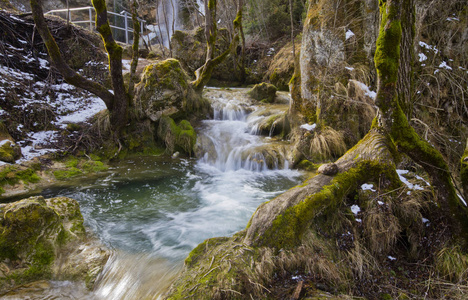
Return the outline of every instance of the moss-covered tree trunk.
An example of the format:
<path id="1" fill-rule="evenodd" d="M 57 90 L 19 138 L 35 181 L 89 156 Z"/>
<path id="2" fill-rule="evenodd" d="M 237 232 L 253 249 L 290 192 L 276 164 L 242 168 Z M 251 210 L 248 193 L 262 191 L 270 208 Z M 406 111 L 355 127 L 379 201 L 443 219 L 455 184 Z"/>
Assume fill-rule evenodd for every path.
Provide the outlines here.
<path id="1" fill-rule="evenodd" d="M 125 87 L 122 72 L 122 54 L 123 50 L 121 46 L 116 43 L 113 37 L 110 25 L 107 16 L 107 10 L 105 0 L 93 0 L 92 3 L 96 12 L 96 28 L 101 35 L 106 49 L 108 53 L 110 73 L 114 92 L 114 100 L 108 108 L 110 113 L 111 124 L 113 125 L 113 129 L 118 132 L 127 124 L 128 115 L 128 108 L 130 100 Z"/>
<path id="2" fill-rule="evenodd" d="M 97 83 L 87 79 L 80 75 L 70 68 L 61 55 L 59 48 L 52 35 L 48 27 L 43 14 L 42 4 L 41 0 L 31 0 L 30 2 L 33 18 L 36 25 L 36 28 L 45 44 L 52 63 L 62 75 L 67 82 L 73 85 L 89 91 L 101 98 L 109 109 L 113 104 L 113 95 L 103 86 Z"/>
<path id="3" fill-rule="evenodd" d="M 447 222 L 468 241 L 468 219 L 467 208 L 462 203 L 457 195 L 453 185 L 448 167 L 441 154 L 425 140 L 421 139 L 409 123 L 401 107 L 400 99 L 398 97 L 397 88 L 400 60 L 400 44 L 402 37 L 402 16 L 413 12 L 413 5 L 411 0 L 380 0 L 381 23 L 375 56 L 375 64 L 378 76 L 378 89 L 376 103 L 380 110 L 380 122 L 382 126 L 392 137 L 399 150 L 407 155 L 418 164 L 423 167 L 428 174 L 432 185 L 436 191 L 439 205 L 446 217 Z M 402 59 L 411 59 L 411 55 L 402 55 Z M 411 73 L 403 73 L 410 78 L 405 79 L 411 81 Z M 411 61 L 402 60 L 402 64 L 411 64 Z"/>
<path id="4" fill-rule="evenodd" d="M 239 39 L 238 31 L 242 21 L 242 6 L 239 4 L 237 15 L 234 21 L 234 29 L 236 33 L 232 40 L 228 49 L 215 58 L 215 46 L 217 34 L 217 20 L 216 16 L 217 8 L 217 0 L 205 0 L 205 33 L 207 44 L 207 51 L 205 64 L 195 72 L 196 79 L 191 84 L 196 92 L 201 93 L 203 89 L 208 83 L 211 77 L 214 68 L 224 61 L 227 57 L 237 46 Z"/>

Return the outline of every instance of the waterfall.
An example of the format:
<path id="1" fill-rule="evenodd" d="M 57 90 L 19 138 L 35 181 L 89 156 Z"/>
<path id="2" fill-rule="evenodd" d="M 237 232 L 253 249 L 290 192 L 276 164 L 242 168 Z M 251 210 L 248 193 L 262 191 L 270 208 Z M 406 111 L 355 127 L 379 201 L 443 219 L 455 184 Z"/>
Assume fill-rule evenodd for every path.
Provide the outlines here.
<path id="1" fill-rule="evenodd" d="M 165 47 L 169 48 L 170 40 L 175 30 L 180 29 L 180 25 L 178 20 L 179 8 L 179 0 L 162 0 L 160 1 L 156 1 L 155 7 L 156 13 L 155 25 L 147 25 L 147 27 L 151 32 L 148 37 L 152 44 L 156 44 L 159 42 L 152 39 L 156 38 L 160 41 Z"/>
<path id="2" fill-rule="evenodd" d="M 270 169 L 271 170 L 284 168 L 288 168 L 289 164 L 286 158 L 286 151 L 284 145 L 280 145 L 270 138 L 259 136 L 260 131 L 259 127 L 261 123 L 267 119 L 270 115 L 262 115 L 252 114 L 258 107 L 251 104 L 248 99 L 244 99 L 240 91 L 232 93 L 233 98 L 226 97 L 227 93 L 223 93 L 222 96 L 212 96 L 212 104 L 214 112 L 214 120 L 204 121 L 202 130 L 200 130 L 198 141 L 198 154 L 201 158 L 199 162 L 213 166 L 223 172 L 234 171 L 241 169 L 258 172 Z M 271 137 L 274 127 L 270 131 Z"/>

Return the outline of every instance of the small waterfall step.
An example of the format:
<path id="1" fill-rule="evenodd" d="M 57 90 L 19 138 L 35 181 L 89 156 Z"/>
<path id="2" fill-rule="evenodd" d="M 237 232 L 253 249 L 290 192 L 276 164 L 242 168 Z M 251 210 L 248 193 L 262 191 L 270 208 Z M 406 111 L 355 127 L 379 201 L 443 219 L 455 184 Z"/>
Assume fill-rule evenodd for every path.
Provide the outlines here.
<path id="1" fill-rule="evenodd" d="M 258 172 L 266 170 L 289 169 L 289 162 L 287 158 L 287 143 L 259 135 L 264 132 L 267 126 L 267 133 L 271 136 L 277 127 L 278 121 L 285 113 L 288 107 L 287 105 L 259 105 L 246 96 L 246 89 L 219 90 L 208 89 L 205 96 L 211 100 L 214 113 L 214 119 L 205 121 L 199 131 L 197 145 L 197 155 L 202 163 L 211 165 L 223 172 L 234 171 L 242 169 Z"/>

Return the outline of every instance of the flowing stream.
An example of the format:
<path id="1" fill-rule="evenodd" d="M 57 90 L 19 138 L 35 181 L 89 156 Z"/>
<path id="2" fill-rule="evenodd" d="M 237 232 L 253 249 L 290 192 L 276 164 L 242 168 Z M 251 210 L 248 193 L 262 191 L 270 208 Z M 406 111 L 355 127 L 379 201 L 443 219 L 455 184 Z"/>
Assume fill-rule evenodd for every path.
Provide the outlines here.
<path id="1" fill-rule="evenodd" d="M 76 187 L 57 188 L 44 191 L 44 197 L 65 196 L 78 200 L 87 226 L 105 243 L 115 250 L 93 292 L 88 292 L 82 287 L 70 282 L 50 282 L 45 296 L 30 299 L 156 299 L 168 287 L 174 277 L 181 269 L 184 259 L 192 249 L 205 239 L 218 236 L 229 236 L 244 228 L 256 208 L 262 203 L 269 200 L 302 181 L 304 174 L 290 169 L 281 149 L 273 139 L 256 135 L 259 122 L 268 117 L 266 113 L 258 113 L 261 108 L 253 106 L 242 96 L 245 90 L 226 91 L 212 90 L 206 94 L 211 98 L 215 112 L 214 120 L 204 121 L 198 131 L 198 158 L 189 159 L 144 157 L 127 160 L 112 167 L 108 176 Z M 272 153 L 263 151 L 271 146 L 275 148 L 275 157 L 265 157 Z"/>

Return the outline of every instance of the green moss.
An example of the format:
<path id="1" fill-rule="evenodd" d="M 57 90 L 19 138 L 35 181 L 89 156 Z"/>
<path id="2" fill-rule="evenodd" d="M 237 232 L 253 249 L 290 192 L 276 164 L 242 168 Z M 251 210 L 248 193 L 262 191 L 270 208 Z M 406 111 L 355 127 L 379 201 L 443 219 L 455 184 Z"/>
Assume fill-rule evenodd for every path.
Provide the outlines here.
<path id="1" fill-rule="evenodd" d="M 189 121 L 183 120 L 177 125 L 173 119 L 164 115 L 160 120 L 160 123 L 158 129 L 158 135 L 164 142 L 169 151 L 181 151 L 189 155 L 191 155 L 196 142 L 197 135 Z"/>
<path id="2" fill-rule="evenodd" d="M 81 166 L 84 172 L 89 173 L 94 173 L 101 172 L 107 170 L 107 166 L 105 166 L 102 162 L 98 161 L 85 161 Z"/>
<path id="3" fill-rule="evenodd" d="M 315 216 L 334 212 L 341 203 L 347 194 L 357 189 L 358 186 L 370 180 L 377 180 L 382 177 L 395 183 L 399 182 L 394 165 L 390 165 L 369 161 L 362 161 L 348 171 L 337 175 L 328 186 L 324 186 L 321 191 L 310 196 L 300 203 L 288 209 L 276 218 L 273 222 L 271 227 L 258 238 L 260 245 L 274 247 L 277 249 L 294 247 L 299 243 L 305 230 L 310 224 Z"/>
<path id="4" fill-rule="evenodd" d="M 376 44 L 376 49 L 374 59 L 375 65 L 379 79 L 380 89 L 384 89 L 396 86 L 399 65 L 400 51 L 400 44 L 402 33 L 401 23 L 399 19 L 399 14 L 398 9 L 395 4 L 387 6 L 387 1 L 380 1 L 381 24 L 378 38 Z M 385 114 L 392 104 L 381 98 L 389 96 L 385 93 L 378 93 L 376 101 L 379 107 L 383 112 Z"/>
<path id="5" fill-rule="evenodd" d="M 68 124 L 67 125 L 67 130 L 70 131 L 77 131 L 81 130 L 81 126 L 78 124 L 74 123 L 70 123 Z"/>
<path id="6" fill-rule="evenodd" d="M 57 170 L 53 172 L 54 177 L 59 180 L 64 180 L 84 174 L 82 173 L 84 172 L 75 167 L 71 167 L 71 168 L 64 170 Z"/>
<path id="7" fill-rule="evenodd" d="M 273 103 L 275 99 L 276 95 L 277 89 L 274 85 L 268 83 L 262 82 L 264 83 L 257 84 L 248 92 L 249 96 L 256 100 L 266 103 Z"/>
<path id="8" fill-rule="evenodd" d="M 22 182 L 25 184 L 32 183 L 36 183 L 40 181 L 40 176 L 37 174 L 35 169 L 31 168 L 25 169 L 19 166 L 11 165 L 13 166 L 7 166 L 3 168 L 0 172 L 0 186 L 9 185 L 14 185 L 20 183 L 18 182 Z M 4 189 L 3 190 L 4 193 Z"/>
<path id="9" fill-rule="evenodd" d="M 308 160 L 303 160 L 297 164 L 296 167 L 296 168 L 308 171 L 316 171 L 320 165 L 319 164 L 315 164 L 312 162 Z"/>

